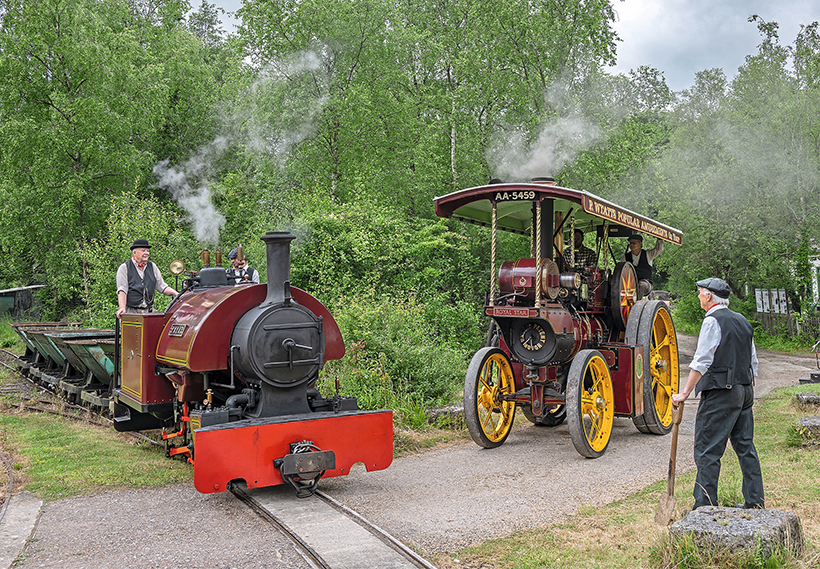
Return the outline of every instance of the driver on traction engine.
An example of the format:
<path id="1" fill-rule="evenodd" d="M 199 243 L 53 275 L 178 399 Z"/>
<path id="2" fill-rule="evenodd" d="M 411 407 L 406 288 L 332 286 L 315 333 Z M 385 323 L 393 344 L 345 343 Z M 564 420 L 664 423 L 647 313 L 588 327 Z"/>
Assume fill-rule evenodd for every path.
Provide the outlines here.
<path id="1" fill-rule="evenodd" d="M 629 237 L 628 242 L 628 249 L 625 253 L 624 260 L 632 263 L 635 269 L 638 281 L 638 290 L 639 298 L 645 298 L 653 289 L 652 281 L 653 273 L 653 261 L 663 250 L 664 244 L 661 239 L 657 239 L 654 247 L 649 250 L 642 249 L 643 241 L 643 237 L 639 234 L 634 234 Z"/>

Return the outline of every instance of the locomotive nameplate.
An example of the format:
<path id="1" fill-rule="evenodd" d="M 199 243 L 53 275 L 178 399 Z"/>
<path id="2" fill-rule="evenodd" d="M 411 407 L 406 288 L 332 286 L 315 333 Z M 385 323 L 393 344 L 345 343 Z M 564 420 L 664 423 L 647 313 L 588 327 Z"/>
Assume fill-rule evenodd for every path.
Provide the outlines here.
<path id="1" fill-rule="evenodd" d="M 488 316 L 499 317 L 519 317 L 526 318 L 538 316 L 538 311 L 534 309 L 509 307 L 494 307 L 485 309 Z"/>
<path id="2" fill-rule="evenodd" d="M 186 328 L 186 324 L 174 324 L 169 327 L 168 335 L 174 337 L 182 337 L 184 334 Z"/>

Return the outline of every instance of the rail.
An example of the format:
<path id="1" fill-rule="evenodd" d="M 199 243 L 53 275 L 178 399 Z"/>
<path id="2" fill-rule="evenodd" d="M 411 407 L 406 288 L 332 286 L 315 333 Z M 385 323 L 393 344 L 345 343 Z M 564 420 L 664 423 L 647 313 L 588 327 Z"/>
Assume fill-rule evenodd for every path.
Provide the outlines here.
<path id="1" fill-rule="evenodd" d="M 423 569 L 437 568 L 400 541 L 356 512 L 321 491 L 316 491 L 310 499 L 318 501 L 317 505 L 304 509 L 300 508 L 291 521 L 286 519 L 292 506 L 282 493 L 276 495 L 277 489 L 263 489 L 248 491 L 244 484 L 232 484 L 230 490 L 236 497 L 245 503 L 263 519 L 276 528 L 293 543 L 295 548 L 310 566 L 325 569 L 334 569 L 339 567 L 362 566 L 363 560 L 374 566 L 381 566 L 379 559 L 384 560 L 384 555 L 389 555 L 389 566 Z M 339 528 L 339 534 L 346 534 L 348 527 L 357 528 L 353 534 L 348 534 L 350 547 L 340 554 L 338 549 L 331 551 L 333 547 L 325 547 L 333 559 L 327 560 L 320 550 L 324 544 L 310 543 L 299 535 L 298 524 L 304 523 L 308 534 L 316 535 L 315 527 L 311 526 L 307 512 L 311 512 L 326 525 L 331 518 L 333 527 Z M 381 552 L 374 552 L 375 539 L 382 545 Z M 272 510 L 281 505 L 278 515 Z M 297 499 L 300 507 L 306 503 Z M 339 535 L 334 535 L 335 540 L 339 541 Z M 267 491 L 273 491 L 266 496 Z M 292 528 L 291 523 L 297 524 Z"/>

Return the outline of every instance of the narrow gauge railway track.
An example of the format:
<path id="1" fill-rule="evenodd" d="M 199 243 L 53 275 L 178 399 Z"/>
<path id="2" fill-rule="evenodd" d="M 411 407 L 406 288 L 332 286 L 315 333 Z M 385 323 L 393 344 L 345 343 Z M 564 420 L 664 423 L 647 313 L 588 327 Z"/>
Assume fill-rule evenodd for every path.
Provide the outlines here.
<path id="1" fill-rule="evenodd" d="M 317 569 L 346 569 L 356 567 L 379 567 L 385 569 L 435 569 L 435 567 L 391 535 L 324 493 L 318 492 L 306 499 L 297 498 L 293 489 L 288 485 L 250 490 L 241 485 L 235 485 L 230 491 L 289 540 L 308 566 Z M 7 386 L 1 390 L 6 394 L 19 393 L 29 401 L 21 401 L 16 407 L 30 412 L 49 413 L 99 426 L 109 426 L 114 422 L 92 408 L 72 403 L 45 385 L 41 385 L 22 371 L 26 363 L 13 353 L 0 349 L 0 362 L 24 380 L 19 384 Z M 137 432 L 127 433 L 157 445 L 163 444 Z"/>
<path id="2" fill-rule="evenodd" d="M 378 567 L 382 569 L 435 569 L 435 567 L 404 544 L 357 513 L 320 491 L 305 499 L 296 498 L 292 488 L 285 486 L 249 490 L 242 484 L 233 484 L 230 491 L 238 498 L 244 502 L 264 520 L 278 529 L 288 538 L 309 566 L 322 569 L 344 569 L 358 567 Z"/>
<path id="3" fill-rule="evenodd" d="M 102 413 L 96 411 L 89 407 L 74 404 L 61 397 L 57 394 L 45 388 L 20 371 L 22 367 L 22 360 L 15 354 L 5 349 L 0 349 L 0 364 L 12 371 L 25 382 L 23 385 L 6 387 L 0 390 L 0 394 L 20 393 L 29 390 L 49 394 L 51 398 L 45 399 L 41 397 L 33 398 L 38 405 L 28 404 L 15 405 L 15 407 L 31 412 L 53 414 L 64 418 L 82 422 L 96 426 L 109 427 L 113 425 L 113 421 Z M 138 432 L 126 432 L 122 433 L 157 446 L 163 446 L 163 443 Z M 77 412 L 66 412 L 66 410 L 75 411 Z"/>

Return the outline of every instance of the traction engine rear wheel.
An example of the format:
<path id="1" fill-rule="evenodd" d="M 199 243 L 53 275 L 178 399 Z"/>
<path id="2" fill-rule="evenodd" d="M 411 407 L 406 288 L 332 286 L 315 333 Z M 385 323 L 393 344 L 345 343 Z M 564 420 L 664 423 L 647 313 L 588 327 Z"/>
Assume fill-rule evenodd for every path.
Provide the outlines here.
<path id="1" fill-rule="evenodd" d="M 485 448 L 494 448 L 503 444 L 510 432 L 514 418 L 516 405 L 513 401 L 502 401 L 501 396 L 511 394 L 515 392 L 513 370 L 507 355 L 500 348 L 486 347 L 481 349 L 473 356 L 465 378 L 464 397 L 465 421 L 471 436 L 476 444 Z"/>
<path id="2" fill-rule="evenodd" d="M 581 350 L 573 360 L 569 371 L 566 396 L 567 419 L 571 439 L 577 451 L 583 456 L 589 458 L 598 458 L 605 452 L 611 437 L 614 419 L 614 400 L 612 380 L 606 362 L 597 350 Z"/>
<path id="3" fill-rule="evenodd" d="M 642 433 L 663 435 L 672 431 L 673 411 L 671 396 L 679 391 L 679 365 L 677 339 L 671 315 L 665 303 L 661 301 L 640 301 L 632 310 L 638 309 L 639 318 L 631 318 L 627 329 L 626 342 L 644 346 L 643 360 L 640 364 L 643 384 L 643 413 L 633 417 L 633 423 Z"/>

